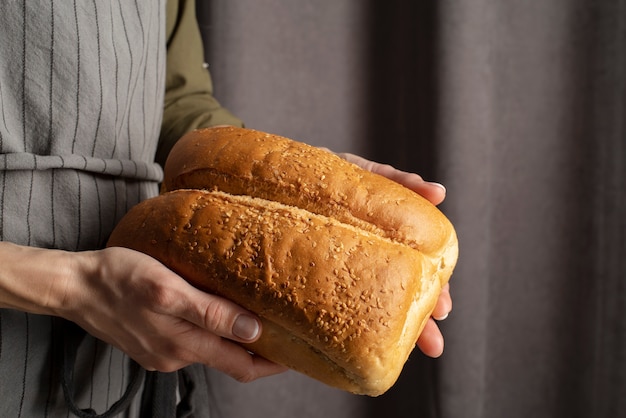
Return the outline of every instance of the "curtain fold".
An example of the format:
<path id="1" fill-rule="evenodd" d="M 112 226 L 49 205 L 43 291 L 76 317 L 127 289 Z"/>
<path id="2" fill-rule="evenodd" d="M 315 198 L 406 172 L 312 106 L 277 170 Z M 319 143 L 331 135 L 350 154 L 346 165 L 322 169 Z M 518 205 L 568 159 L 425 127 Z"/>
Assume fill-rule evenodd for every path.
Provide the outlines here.
<path id="1" fill-rule="evenodd" d="M 502 2 L 487 0 L 474 2 L 442 2 L 439 16 L 440 104 L 437 137 L 440 174 L 448 188 L 447 212 L 459 228 L 461 259 L 453 281 L 455 310 L 445 325 L 448 349 L 438 365 L 441 417 L 612 417 L 625 415 L 626 343 L 626 249 L 624 244 L 626 227 L 626 175 L 624 86 L 626 41 L 624 1 Z"/>
<path id="2" fill-rule="evenodd" d="M 214 0 L 203 5 L 209 59 L 219 100 L 257 127 L 342 151 L 351 150 L 444 183 L 449 191 L 442 208 L 457 227 L 461 257 L 451 282 L 454 306 L 451 316 L 440 324 L 447 342 L 443 357 L 432 361 L 415 352 L 397 384 L 389 393 L 372 400 L 335 392 L 292 374 L 249 385 L 234 385 L 214 376 L 224 414 L 246 418 L 264 410 L 277 416 L 470 418 L 626 418 L 626 0 L 559 0 L 385 1 L 332 0 L 304 3 L 296 9 L 286 0 Z"/>

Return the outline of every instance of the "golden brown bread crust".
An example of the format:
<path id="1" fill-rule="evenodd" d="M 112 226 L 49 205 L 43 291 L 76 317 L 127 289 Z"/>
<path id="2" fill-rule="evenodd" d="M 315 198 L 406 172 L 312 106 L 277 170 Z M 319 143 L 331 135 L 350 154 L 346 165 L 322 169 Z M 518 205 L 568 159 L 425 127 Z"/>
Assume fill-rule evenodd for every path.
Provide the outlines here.
<path id="1" fill-rule="evenodd" d="M 110 239 L 109 246 L 125 246 L 154 256 L 199 288 L 228 298 L 260 316 L 264 325 L 260 340 L 248 346 L 251 351 L 336 387 L 355 393 L 377 396 L 394 384 L 454 267 L 457 256 L 457 241 L 452 225 L 437 208 L 413 192 L 389 180 L 356 167 L 330 153 L 285 138 L 240 128 L 215 128 L 191 132 L 177 143 L 166 164 L 162 195 L 135 206 L 117 226 Z"/>
<path id="2" fill-rule="evenodd" d="M 307 209 L 365 229 L 375 231 L 425 252 L 438 251 L 448 241 L 450 233 L 450 223 L 436 207 L 422 197 L 400 185 L 381 176 L 362 169 L 327 151 L 283 137 L 250 129 L 231 127 L 217 127 L 197 130 L 189 133 L 179 140 L 170 153 L 165 166 L 165 178 L 162 186 L 163 192 L 181 188 L 194 189 L 217 189 L 229 193 L 259 197 Z"/>
<path id="3" fill-rule="evenodd" d="M 199 288 L 227 298 L 256 313 L 264 320 L 264 338 L 249 347 L 259 354 L 334 385 L 359 393 L 380 394 L 395 381 L 415 342 L 423 324 L 405 325 L 411 306 L 419 294 L 416 317 L 427 318 L 434 305 L 440 287 L 437 281 L 421 280 L 438 274 L 431 262 L 411 248 L 306 211 L 258 199 L 197 190 L 178 190 L 143 202 L 133 208 L 118 225 L 109 240 L 109 246 L 124 246 L 153 256 Z M 278 346 L 285 349 L 285 353 L 276 352 Z M 289 351 L 294 358 L 283 358 Z"/>

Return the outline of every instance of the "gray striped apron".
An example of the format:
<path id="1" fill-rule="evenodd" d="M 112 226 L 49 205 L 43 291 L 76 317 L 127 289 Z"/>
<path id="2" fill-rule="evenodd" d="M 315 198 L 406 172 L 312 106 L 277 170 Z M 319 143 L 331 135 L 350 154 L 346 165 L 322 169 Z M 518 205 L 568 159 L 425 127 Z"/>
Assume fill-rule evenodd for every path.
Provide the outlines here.
<path id="1" fill-rule="evenodd" d="M 153 162 L 161 124 L 165 62 L 165 15 L 164 0 L 39 0 L 13 1 L 3 0 L 0 4 L 0 239 L 24 245 L 69 250 L 101 249 L 118 219 L 134 204 L 157 193 L 163 170 Z M 132 363 L 123 353 L 52 318 L 10 310 L 0 310 L 0 417 L 66 417 L 71 415 L 62 388 L 62 375 L 55 352 L 55 344 L 68 332 L 80 342 L 71 374 L 71 400 L 80 410 L 104 412 L 122 397 L 136 375 Z M 140 400 L 136 398 L 122 416 L 138 416 Z"/>

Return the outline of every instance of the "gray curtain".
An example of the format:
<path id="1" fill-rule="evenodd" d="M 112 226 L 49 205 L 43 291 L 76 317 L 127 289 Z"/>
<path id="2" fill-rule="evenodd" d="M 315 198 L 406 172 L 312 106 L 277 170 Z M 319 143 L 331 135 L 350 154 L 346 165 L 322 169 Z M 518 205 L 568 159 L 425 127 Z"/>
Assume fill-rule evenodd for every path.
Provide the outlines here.
<path id="1" fill-rule="evenodd" d="M 217 0 L 199 2 L 199 14 L 217 97 L 251 126 L 342 151 L 351 151 L 416 172 L 447 185 L 448 196 L 442 208 L 458 228 L 461 256 L 451 283 L 455 306 L 450 317 L 441 324 L 446 340 L 445 355 L 434 361 L 415 351 L 394 389 L 377 399 L 361 398 L 330 389 L 292 372 L 243 386 L 212 372 L 212 387 L 218 410 L 224 417 L 443 417 L 447 418 L 556 417 L 626 417 L 626 0 L 553 0 L 381 1 L 343 0 L 301 1 L 276 0 Z"/>

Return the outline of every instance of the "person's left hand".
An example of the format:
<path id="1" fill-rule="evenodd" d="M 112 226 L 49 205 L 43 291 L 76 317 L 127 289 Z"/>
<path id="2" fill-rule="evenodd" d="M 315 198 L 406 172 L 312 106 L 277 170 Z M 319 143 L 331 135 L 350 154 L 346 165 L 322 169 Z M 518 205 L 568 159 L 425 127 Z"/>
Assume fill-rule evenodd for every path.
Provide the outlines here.
<path id="1" fill-rule="evenodd" d="M 406 172 L 397 169 L 390 165 L 377 163 L 356 155 L 348 153 L 338 153 L 339 156 L 367 170 L 381 175 L 399 183 L 421 195 L 435 205 L 439 204 L 445 199 L 446 191 L 445 187 L 438 183 L 427 182 L 418 174 Z M 444 345 L 444 338 L 435 320 L 442 320 L 446 318 L 452 309 L 452 299 L 450 293 L 449 283 L 442 290 L 432 315 L 425 326 L 416 344 L 424 354 L 434 358 L 438 357 L 443 353 Z"/>

